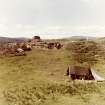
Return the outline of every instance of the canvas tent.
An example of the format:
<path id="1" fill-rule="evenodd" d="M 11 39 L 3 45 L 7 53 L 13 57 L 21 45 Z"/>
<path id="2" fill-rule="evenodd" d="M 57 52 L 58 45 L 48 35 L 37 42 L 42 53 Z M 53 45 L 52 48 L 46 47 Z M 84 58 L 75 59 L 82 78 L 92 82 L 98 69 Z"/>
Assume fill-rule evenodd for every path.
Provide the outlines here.
<path id="1" fill-rule="evenodd" d="M 100 76 L 92 69 L 91 70 L 92 74 L 94 77 L 96 81 L 104 81 L 105 79 Z"/>
<path id="2" fill-rule="evenodd" d="M 80 80 L 90 80 L 103 81 L 104 79 L 95 73 L 95 71 L 89 67 L 73 66 L 69 66 L 67 70 L 66 75 L 68 75 L 71 79 L 72 80 L 77 80 L 75 79 Z"/>

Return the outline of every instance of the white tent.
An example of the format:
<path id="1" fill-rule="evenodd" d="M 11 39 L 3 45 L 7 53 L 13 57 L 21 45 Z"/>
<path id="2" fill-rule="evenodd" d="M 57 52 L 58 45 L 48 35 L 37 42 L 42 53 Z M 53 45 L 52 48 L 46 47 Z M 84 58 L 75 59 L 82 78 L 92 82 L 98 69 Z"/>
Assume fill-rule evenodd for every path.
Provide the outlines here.
<path id="1" fill-rule="evenodd" d="M 92 68 L 91 70 L 92 74 L 95 80 L 98 81 L 104 81 L 105 79 L 101 77 L 98 75 L 97 74 Z"/>

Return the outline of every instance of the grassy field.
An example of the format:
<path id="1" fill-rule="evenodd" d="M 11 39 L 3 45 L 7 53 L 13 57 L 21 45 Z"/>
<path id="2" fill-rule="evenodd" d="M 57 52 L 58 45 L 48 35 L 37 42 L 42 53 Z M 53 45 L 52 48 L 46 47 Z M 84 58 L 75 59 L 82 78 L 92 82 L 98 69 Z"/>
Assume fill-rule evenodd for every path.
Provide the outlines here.
<path id="1" fill-rule="evenodd" d="M 63 49 L 61 50 L 53 50 L 37 49 L 33 49 L 33 51 L 27 53 L 27 56 L 6 57 L 1 57 L 0 60 L 0 105 L 77 105 L 75 104 L 82 105 L 105 105 L 105 83 L 86 83 L 88 84 L 80 83 L 76 83 L 68 82 L 68 78 L 64 76 L 64 75 L 69 64 L 75 64 L 77 63 L 73 61 L 71 56 L 69 52 Z M 105 77 L 105 68 L 104 61 L 102 61 L 95 65 L 93 68 L 97 69 L 97 70 L 101 76 Z"/>

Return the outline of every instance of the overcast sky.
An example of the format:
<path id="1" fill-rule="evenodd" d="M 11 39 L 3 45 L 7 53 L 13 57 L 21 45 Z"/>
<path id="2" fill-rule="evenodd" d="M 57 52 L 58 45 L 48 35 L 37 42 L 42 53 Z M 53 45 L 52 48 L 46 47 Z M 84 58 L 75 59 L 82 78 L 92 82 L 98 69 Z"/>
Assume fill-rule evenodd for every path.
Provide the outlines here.
<path id="1" fill-rule="evenodd" d="M 43 38 L 55 38 L 68 37 L 73 35 L 77 35 L 96 36 L 105 36 L 105 11 L 104 13 L 105 7 L 105 0 L 0 0 L 0 36 L 19 37 L 23 37 L 23 36 L 27 37 L 31 37 L 34 35 L 39 35 Z"/>

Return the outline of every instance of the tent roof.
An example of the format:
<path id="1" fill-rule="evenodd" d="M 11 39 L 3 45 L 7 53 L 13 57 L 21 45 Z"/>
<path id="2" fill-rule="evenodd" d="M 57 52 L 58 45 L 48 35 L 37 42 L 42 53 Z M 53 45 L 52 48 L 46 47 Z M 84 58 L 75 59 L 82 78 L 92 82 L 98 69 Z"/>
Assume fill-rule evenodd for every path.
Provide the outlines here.
<path id="1" fill-rule="evenodd" d="M 72 75 L 85 76 L 92 75 L 95 80 L 98 81 L 104 81 L 105 79 L 98 75 L 94 70 L 89 67 L 77 66 L 69 66 L 69 74 Z"/>
<path id="2" fill-rule="evenodd" d="M 91 69 L 93 77 L 94 75 L 95 80 L 100 81 L 104 81 L 105 79 L 100 76 L 92 69 Z"/>
<path id="3" fill-rule="evenodd" d="M 69 67 L 70 73 L 71 74 L 80 75 L 84 75 L 85 76 L 90 74 L 91 70 L 90 68 L 77 66 L 71 66 Z"/>

